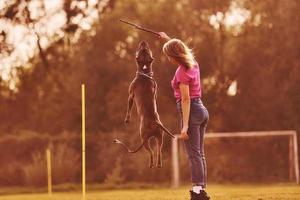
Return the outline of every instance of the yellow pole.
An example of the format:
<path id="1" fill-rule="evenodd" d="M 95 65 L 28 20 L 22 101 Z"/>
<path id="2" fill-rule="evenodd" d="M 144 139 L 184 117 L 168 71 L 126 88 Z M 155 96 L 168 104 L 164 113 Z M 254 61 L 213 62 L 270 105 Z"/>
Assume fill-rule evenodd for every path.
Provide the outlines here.
<path id="1" fill-rule="evenodd" d="M 81 85 L 82 101 L 82 199 L 85 200 L 86 198 L 86 194 L 85 175 L 86 175 L 85 170 L 86 170 L 85 167 L 85 85 L 83 84 Z"/>
<path id="2" fill-rule="evenodd" d="M 52 194 L 52 182 L 51 167 L 51 154 L 50 149 L 48 149 L 46 150 L 47 164 L 47 169 L 48 185 L 48 195 L 51 196 Z"/>

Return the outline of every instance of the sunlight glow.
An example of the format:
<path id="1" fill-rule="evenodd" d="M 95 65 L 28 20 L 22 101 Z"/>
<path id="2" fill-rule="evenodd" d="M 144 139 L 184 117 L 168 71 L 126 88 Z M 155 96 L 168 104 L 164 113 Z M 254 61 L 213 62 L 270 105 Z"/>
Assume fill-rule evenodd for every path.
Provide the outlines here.
<path id="1" fill-rule="evenodd" d="M 13 86 L 16 81 L 14 75 L 13 68 L 23 65 L 35 54 L 37 47 L 36 41 L 37 39 L 33 29 L 22 25 L 13 25 L 0 18 L 0 30 L 4 30 L 8 33 L 7 38 L 8 36 L 7 42 L 16 48 L 9 56 L 0 55 L 0 75 L 2 79 L 9 82 Z M 58 39 L 64 37 L 64 32 L 60 30 L 66 24 L 66 17 L 63 8 L 63 0 L 43 0 L 43 4 L 39 1 L 32 1 L 29 6 L 33 18 L 43 17 L 35 26 L 35 28 L 41 39 L 41 44 L 42 48 L 47 48 L 49 44 Z M 98 17 L 98 10 L 94 7 L 98 0 L 89 0 L 88 2 L 89 7 L 85 8 L 86 3 L 82 1 L 80 2 L 75 2 L 76 5 L 71 5 L 86 9 L 87 16 L 80 16 L 75 19 L 83 30 L 90 30 L 93 24 Z M 105 0 L 100 2 L 99 8 L 103 7 L 110 1 Z M 0 0 L 0 8 L 6 7 L 5 2 Z M 44 6 L 46 13 L 39 12 L 40 6 Z M 75 40 L 79 38 L 80 33 L 75 36 Z"/>
<path id="2" fill-rule="evenodd" d="M 204 87 L 208 90 L 209 90 L 215 86 L 217 82 L 216 78 L 213 76 L 205 78 L 204 78 L 202 82 Z"/>
<path id="3" fill-rule="evenodd" d="M 233 81 L 229 87 L 227 91 L 227 95 L 231 96 L 235 96 L 237 92 L 237 81 Z"/>
<path id="4" fill-rule="evenodd" d="M 243 24 L 248 20 L 250 19 L 251 15 L 250 11 L 246 9 L 241 7 L 234 1 L 233 1 L 230 6 L 229 10 L 224 14 L 222 12 L 218 12 L 210 17 L 209 22 L 215 29 L 219 30 L 221 25 L 225 25 L 226 30 L 231 32 L 235 35 L 237 35 L 241 32 Z"/>

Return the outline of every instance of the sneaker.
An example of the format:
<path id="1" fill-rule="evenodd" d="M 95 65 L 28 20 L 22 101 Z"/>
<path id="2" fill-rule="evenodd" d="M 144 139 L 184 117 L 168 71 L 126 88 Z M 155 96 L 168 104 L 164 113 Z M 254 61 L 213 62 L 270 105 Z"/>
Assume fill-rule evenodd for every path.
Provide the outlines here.
<path id="1" fill-rule="evenodd" d="M 190 191 L 190 194 L 191 200 L 209 200 L 210 198 L 205 191 L 206 190 L 202 190 L 201 189 L 200 194 L 198 194 L 192 191 Z"/>
<path id="2" fill-rule="evenodd" d="M 200 193 L 202 200 L 209 200 L 210 198 L 206 192 L 205 190 L 201 190 Z"/>
<path id="3" fill-rule="evenodd" d="M 194 192 L 191 190 L 190 193 L 190 200 L 202 200 L 200 194 L 198 194 Z"/>

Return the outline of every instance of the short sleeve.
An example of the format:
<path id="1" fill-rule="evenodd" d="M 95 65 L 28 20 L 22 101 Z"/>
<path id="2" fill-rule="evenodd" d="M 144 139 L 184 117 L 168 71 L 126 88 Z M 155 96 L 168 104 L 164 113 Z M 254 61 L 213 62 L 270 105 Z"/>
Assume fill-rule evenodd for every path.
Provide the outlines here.
<path id="1" fill-rule="evenodd" d="M 176 76 L 177 81 L 178 83 L 182 83 L 188 85 L 189 85 L 189 84 L 191 80 L 191 78 L 184 69 L 180 68 L 177 73 Z"/>

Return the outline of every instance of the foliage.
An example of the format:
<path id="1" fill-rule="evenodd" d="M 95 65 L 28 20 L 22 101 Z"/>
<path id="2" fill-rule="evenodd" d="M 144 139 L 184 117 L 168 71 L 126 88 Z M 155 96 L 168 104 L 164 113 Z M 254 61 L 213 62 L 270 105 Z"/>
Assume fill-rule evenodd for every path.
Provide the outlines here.
<path id="1" fill-rule="evenodd" d="M 1 159 L 13 164 L 10 169 L 3 163 L 1 174 L 8 173 L 14 176 L 18 174 L 25 176 L 16 166 L 21 162 L 26 163 L 30 158 L 23 159 L 21 155 L 25 152 L 29 155 L 46 147 L 52 139 L 64 135 L 68 138 L 81 132 L 81 102 L 80 85 L 85 82 L 87 89 L 86 99 L 87 111 L 87 132 L 91 134 L 89 147 L 92 154 L 89 154 L 89 167 L 99 166 L 86 178 L 91 182 L 103 182 L 116 163 L 116 157 L 122 153 L 122 159 L 129 160 L 123 167 L 125 180 L 139 180 L 156 181 L 169 180 L 170 174 L 163 171 L 151 171 L 148 176 L 143 177 L 146 170 L 147 155 L 129 156 L 117 148 L 111 146 L 115 136 L 121 137 L 134 147 L 138 142 L 138 117 L 134 114 L 132 124 L 126 127 L 123 124 L 127 100 L 128 87 L 136 71 L 134 56 L 139 42 L 144 39 L 149 42 L 155 58 L 153 66 L 155 78 L 158 84 L 158 111 L 165 126 L 175 133 L 179 131 L 176 107 L 170 83 L 176 67 L 171 65 L 162 54 L 162 42 L 157 38 L 118 22 L 121 17 L 158 31 L 165 31 L 172 37 L 180 38 L 193 48 L 201 69 L 203 100 L 210 113 L 208 132 L 272 130 L 293 129 L 300 131 L 300 84 L 299 49 L 300 45 L 299 30 L 300 19 L 298 14 L 299 0 L 274 1 L 242 0 L 194 0 L 190 1 L 182 0 L 138 1 L 140 0 L 113 1 L 109 8 L 99 14 L 99 19 L 87 32 L 71 23 L 74 16 L 82 14 L 80 10 L 72 10 L 69 0 L 63 6 L 69 20 L 63 30 L 68 37 L 76 36 L 78 30 L 81 34 L 77 42 L 66 45 L 63 39 L 56 40 L 44 49 L 39 49 L 39 54 L 31 59 L 29 63 L 14 71 L 18 76 L 17 91 L 11 91 L 5 81 L 0 79 L 0 135 L 5 141 Z M 225 16 L 234 2 L 251 13 L 237 34 L 232 32 L 223 19 L 218 22 L 218 26 L 212 26 L 210 18 L 214 15 Z M 15 15 L 15 12 L 27 12 L 25 8 L 16 3 L 8 6 L 1 13 L 6 10 L 5 15 L 9 23 L 21 23 L 29 26 L 35 23 L 26 15 Z M 73 139 L 66 146 L 72 149 L 71 155 L 80 150 L 79 138 Z M 228 95 L 227 90 L 233 82 L 237 82 L 237 93 L 233 96 Z M 80 177 L 73 175 L 79 173 L 79 169 L 75 169 L 68 180 L 78 182 Z M 170 140 L 166 136 L 164 155 L 169 155 Z M 14 148 L 15 154 L 9 157 L 6 149 Z M 21 138 L 15 139 L 16 132 L 23 132 Z M 261 165 L 253 162 L 254 172 Z M 226 159 L 220 156 L 221 164 L 226 164 Z M 170 167 L 170 161 L 166 158 L 165 164 Z M 241 147 L 240 154 L 248 151 Z M 225 181 L 227 177 L 220 177 L 219 181 Z M 21 143 L 25 143 L 29 148 L 22 147 Z M 247 148 L 257 147 L 256 143 Z M 279 171 L 283 168 L 280 161 Z M 24 184 L 23 180 L 15 184 Z M 212 165 L 218 161 L 213 159 Z M 158 179 L 153 175 L 159 174 Z M 74 157 L 73 163 L 78 161 Z M 222 140 L 218 145 L 222 146 Z"/>
<path id="2" fill-rule="evenodd" d="M 0 139 L 0 161 L 2 164 L 0 167 L 0 186 L 35 186 L 44 187 L 47 183 L 47 177 L 46 156 L 45 151 L 50 145 L 52 158 L 52 180 L 54 185 L 70 183 L 81 183 L 81 140 L 80 135 L 73 133 L 67 133 L 57 136 L 43 135 L 25 132 L 21 132 L 15 135 L 4 137 Z M 231 139 L 207 139 L 205 152 L 207 161 L 209 182 L 219 183 L 246 182 L 285 182 L 289 181 L 288 138 L 280 136 L 275 138 Z M 112 143 L 116 137 L 124 139 L 128 134 L 117 132 L 110 134 L 99 133 L 93 134 L 88 133 L 86 139 L 86 177 L 87 183 L 104 183 L 110 187 L 127 183 L 146 183 L 151 184 L 162 183 L 169 184 L 171 180 L 172 169 L 171 162 L 171 153 L 168 146 L 164 146 L 163 153 L 163 168 L 159 168 L 149 169 L 148 165 L 149 161 L 149 156 L 147 150 L 142 150 L 135 154 L 129 154 L 121 147 Z M 189 163 L 182 144 L 180 147 L 180 175 L 182 183 L 188 183 L 190 179 Z M 137 142 L 131 141 L 129 146 L 133 147 Z"/>
<path id="3" fill-rule="evenodd" d="M 119 156 L 116 160 L 116 162 L 114 168 L 112 168 L 112 172 L 111 173 L 107 175 L 106 183 L 110 184 L 111 185 L 115 185 L 124 183 L 124 176 L 122 172 L 122 168 L 121 159 Z"/>

